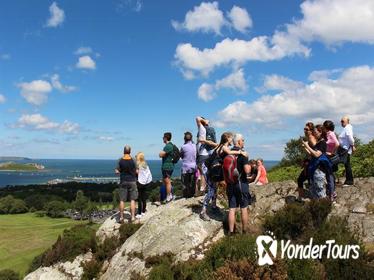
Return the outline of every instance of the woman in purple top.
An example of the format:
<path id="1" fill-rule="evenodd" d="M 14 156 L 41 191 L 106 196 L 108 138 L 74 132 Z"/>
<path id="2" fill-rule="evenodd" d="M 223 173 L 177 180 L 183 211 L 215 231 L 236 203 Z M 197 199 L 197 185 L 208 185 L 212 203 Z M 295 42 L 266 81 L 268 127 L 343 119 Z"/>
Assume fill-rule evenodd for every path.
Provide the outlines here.
<path id="1" fill-rule="evenodd" d="M 181 147 L 180 152 L 182 160 L 181 177 L 182 182 L 183 186 L 183 196 L 187 198 L 195 196 L 195 180 L 194 180 L 196 168 L 196 145 L 192 141 L 192 133 L 186 132 L 184 135 L 185 144 Z"/>

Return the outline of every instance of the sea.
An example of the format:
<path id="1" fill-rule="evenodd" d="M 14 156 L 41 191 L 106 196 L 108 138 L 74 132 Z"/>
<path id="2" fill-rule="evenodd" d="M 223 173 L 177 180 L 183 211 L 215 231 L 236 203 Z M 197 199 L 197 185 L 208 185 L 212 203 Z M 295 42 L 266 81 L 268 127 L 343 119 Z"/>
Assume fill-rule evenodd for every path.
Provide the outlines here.
<path id="1" fill-rule="evenodd" d="M 43 165 L 46 169 L 39 171 L 0 171 L 0 187 L 36 184 L 46 184 L 61 181 L 99 182 L 117 181 L 118 177 L 113 173 L 116 166 L 117 160 L 109 160 L 65 159 L 33 159 L 26 161 L 17 161 L 17 163 L 35 163 Z M 148 160 L 148 164 L 152 173 L 153 180 L 159 180 L 162 178 L 161 169 L 161 160 Z M 176 165 L 174 170 L 173 177 L 180 177 L 181 161 L 179 161 Z M 264 162 L 266 169 L 270 169 L 280 161 L 269 160 Z"/>

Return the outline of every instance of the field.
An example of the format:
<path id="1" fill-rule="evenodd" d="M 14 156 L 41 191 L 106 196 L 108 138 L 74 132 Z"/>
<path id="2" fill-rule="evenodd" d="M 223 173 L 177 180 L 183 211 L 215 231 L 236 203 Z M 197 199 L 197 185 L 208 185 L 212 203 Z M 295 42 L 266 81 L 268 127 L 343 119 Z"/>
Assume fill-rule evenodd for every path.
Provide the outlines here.
<path id="1" fill-rule="evenodd" d="M 63 230 L 81 222 L 64 218 L 54 219 L 46 217 L 37 217 L 31 213 L 26 214 L 10 215 L 0 215 L 0 270 L 7 268 L 11 269 L 23 275 L 25 274 L 33 258 L 44 251 L 55 242 L 59 234 L 63 233 Z"/>

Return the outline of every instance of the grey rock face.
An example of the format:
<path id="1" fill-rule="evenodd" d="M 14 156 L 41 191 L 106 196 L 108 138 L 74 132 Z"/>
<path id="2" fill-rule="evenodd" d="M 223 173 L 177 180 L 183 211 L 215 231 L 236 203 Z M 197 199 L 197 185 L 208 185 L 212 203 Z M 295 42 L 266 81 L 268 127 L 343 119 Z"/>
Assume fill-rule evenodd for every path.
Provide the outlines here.
<path id="1" fill-rule="evenodd" d="M 148 274 L 150 269 L 145 268 L 145 258 L 156 255 L 162 255 L 163 253 L 170 252 L 176 256 L 176 261 L 186 260 L 196 253 L 199 246 L 204 247 L 206 243 L 216 236 L 223 237 L 222 226 L 222 221 L 214 218 L 207 222 L 200 219 L 198 214 L 199 202 L 198 198 L 187 199 L 183 199 L 175 201 L 163 206 L 149 210 L 147 215 L 141 221 L 144 225 L 123 244 L 119 251 L 112 259 L 106 272 L 102 275 L 101 279 L 130 279 L 132 273 L 138 273 L 144 276 Z M 142 253 L 144 259 L 133 257 L 134 253 Z"/>
<path id="2" fill-rule="evenodd" d="M 82 262 L 89 262 L 92 258 L 92 252 L 87 253 L 76 257 L 73 262 L 58 263 L 50 267 L 42 267 L 31 273 L 26 276 L 23 280 L 51 280 L 49 279 L 58 280 L 80 280 L 83 274 L 83 269 L 81 265 Z"/>

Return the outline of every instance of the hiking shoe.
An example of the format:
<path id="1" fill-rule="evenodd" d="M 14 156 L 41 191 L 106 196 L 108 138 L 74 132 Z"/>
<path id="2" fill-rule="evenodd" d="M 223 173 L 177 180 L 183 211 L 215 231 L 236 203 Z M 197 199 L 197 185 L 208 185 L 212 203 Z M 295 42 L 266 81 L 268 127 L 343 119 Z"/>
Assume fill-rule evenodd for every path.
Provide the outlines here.
<path id="1" fill-rule="evenodd" d="M 344 182 L 343 187 L 348 187 L 353 186 L 353 183 L 345 183 Z"/>
<path id="2" fill-rule="evenodd" d="M 138 214 L 134 217 L 136 217 L 136 219 L 140 219 L 142 216 L 142 214 Z"/>
<path id="3" fill-rule="evenodd" d="M 202 220 L 206 221 L 210 221 L 210 219 L 206 212 L 202 212 L 202 214 L 201 212 L 199 216 Z"/>

